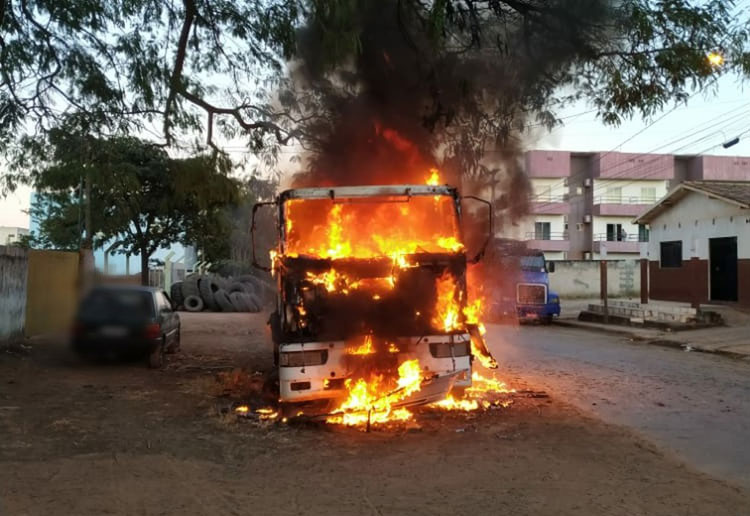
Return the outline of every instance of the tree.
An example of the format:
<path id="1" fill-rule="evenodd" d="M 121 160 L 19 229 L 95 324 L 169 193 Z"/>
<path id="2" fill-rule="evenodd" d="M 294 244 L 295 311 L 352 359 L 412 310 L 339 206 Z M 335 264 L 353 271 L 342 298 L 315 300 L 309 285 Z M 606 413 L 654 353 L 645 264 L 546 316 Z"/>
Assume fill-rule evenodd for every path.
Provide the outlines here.
<path id="1" fill-rule="evenodd" d="M 476 103 L 488 116 L 488 127 L 499 135 L 524 125 L 517 113 L 534 113 L 545 123 L 554 122 L 554 111 L 563 101 L 582 96 L 592 101 L 605 123 L 616 123 L 638 110 L 647 117 L 672 100 L 684 100 L 692 87 L 700 87 L 717 74 L 733 69 L 748 73 L 750 64 L 746 48 L 746 19 L 736 19 L 732 1 L 563 0 L 98 0 L 1 0 L 0 5 L 0 144 L 8 144 L 29 130 L 46 131 L 60 124 L 61 117 L 76 116 L 88 130 L 108 134 L 159 126 L 166 145 L 185 131 L 200 131 L 213 146 L 214 127 L 230 136 L 245 134 L 254 150 L 268 143 L 266 134 L 280 143 L 297 136 L 302 117 L 276 103 L 277 85 L 297 65 L 285 66 L 291 58 L 314 57 L 306 62 L 327 69 L 351 70 L 352 62 L 374 64 L 373 56 L 383 57 L 382 39 L 372 38 L 373 21 L 392 20 L 383 29 L 396 29 L 413 51 L 415 66 L 432 98 L 422 118 L 426 125 L 449 124 L 468 106 Z M 509 99 L 475 81 L 473 75 L 500 65 L 513 72 L 498 88 L 521 86 L 522 93 Z M 723 51 L 730 66 L 714 69 L 704 58 L 709 51 Z M 464 84 L 451 82 L 445 68 L 466 73 Z M 364 77 L 355 64 L 354 84 Z M 307 93 L 296 102 L 309 100 Z"/>
<path id="2" fill-rule="evenodd" d="M 177 130 L 206 130 L 210 142 L 215 121 L 229 133 L 242 130 L 256 141 L 268 130 L 282 140 L 288 138 L 274 122 L 274 114 L 264 93 L 294 49 L 294 24 L 300 14 L 298 2 L 281 0 L 117 0 L 99 1 L 1 0 L 0 5 L 0 143 L 8 145 L 18 133 L 32 128 L 42 133 L 58 125 L 61 119 L 75 115 L 88 130 L 116 132 L 133 131 L 151 122 L 160 124 L 167 145 L 173 143 Z"/>
<path id="3" fill-rule="evenodd" d="M 94 246 L 112 245 L 115 251 L 141 255 L 141 283 L 148 284 L 148 260 L 156 250 L 177 242 L 209 247 L 212 252 L 221 252 L 217 243 L 222 239 L 228 241 L 227 227 L 222 216 L 225 208 L 237 200 L 238 183 L 229 177 L 231 162 L 219 154 L 201 155 L 180 159 L 170 158 L 162 148 L 132 137 L 119 137 L 103 139 L 53 130 L 46 141 L 52 150 L 52 157 L 38 156 L 38 167 L 30 174 L 38 194 L 31 213 L 40 221 L 40 240 L 43 244 L 66 248 L 76 248 L 80 240 L 82 202 L 89 202 L 93 213 L 92 226 L 84 230 L 94 238 Z M 89 181 L 91 199 L 81 199 L 80 190 L 83 181 Z"/>

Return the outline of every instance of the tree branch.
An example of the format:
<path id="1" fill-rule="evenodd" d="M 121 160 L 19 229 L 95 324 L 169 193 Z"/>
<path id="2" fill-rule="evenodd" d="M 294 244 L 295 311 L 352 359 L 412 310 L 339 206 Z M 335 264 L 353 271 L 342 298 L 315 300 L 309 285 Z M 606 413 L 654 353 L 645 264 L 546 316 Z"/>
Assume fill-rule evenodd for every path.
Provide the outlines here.
<path id="1" fill-rule="evenodd" d="M 185 12 L 175 58 L 175 62 L 170 79 L 169 86 L 169 91 L 164 110 L 164 134 L 168 143 L 171 143 L 171 137 L 170 118 L 176 98 L 182 82 L 182 74 L 187 51 L 188 38 L 197 14 L 197 10 L 194 0 L 184 0 Z"/>

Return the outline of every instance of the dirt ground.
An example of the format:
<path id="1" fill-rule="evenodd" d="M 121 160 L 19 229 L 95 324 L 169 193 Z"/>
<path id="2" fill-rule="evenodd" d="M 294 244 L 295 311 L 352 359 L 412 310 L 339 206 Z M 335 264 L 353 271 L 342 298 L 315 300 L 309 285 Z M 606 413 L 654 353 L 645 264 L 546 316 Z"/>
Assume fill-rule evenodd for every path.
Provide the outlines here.
<path id="1" fill-rule="evenodd" d="M 30 353 L 0 355 L 0 515 L 91 515 L 372 514 L 641 515 L 684 515 L 749 514 L 750 494 L 691 470 L 628 431 L 586 417 L 556 398 L 519 398 L 508 408 L 474 415 L 425 413 L 417 416 L 418 427 L 370 431 L 326 426 L 271 424 L 238 419 L 221 411 L 235 400 L 223 394 L 222 371 L 238 366 L 250 374 L 271 368 L 271 350 L 262 315 L 232 314 L 183 314 L 183 352 L 172 356 L 164 371 L 150 371 L 141 363 L 96 364 L 77 360 L 59 340 L 34 342 Z M 509 379 L 515 388 L 534 388 L 519 379 Z"/>

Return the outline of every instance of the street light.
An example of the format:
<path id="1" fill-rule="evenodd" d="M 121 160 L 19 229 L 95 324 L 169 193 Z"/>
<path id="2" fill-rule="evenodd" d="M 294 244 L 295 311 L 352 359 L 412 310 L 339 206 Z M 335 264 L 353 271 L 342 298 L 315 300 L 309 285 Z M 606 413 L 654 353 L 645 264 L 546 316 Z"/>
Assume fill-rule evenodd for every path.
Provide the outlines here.
<path id="1" fill-rule="evenodd" d="M 709 52 L 706 57 L 710 65 L 717 68 L 722 66 L 724 64 L 725 60 L 724 56 L 718 52 Z"/>

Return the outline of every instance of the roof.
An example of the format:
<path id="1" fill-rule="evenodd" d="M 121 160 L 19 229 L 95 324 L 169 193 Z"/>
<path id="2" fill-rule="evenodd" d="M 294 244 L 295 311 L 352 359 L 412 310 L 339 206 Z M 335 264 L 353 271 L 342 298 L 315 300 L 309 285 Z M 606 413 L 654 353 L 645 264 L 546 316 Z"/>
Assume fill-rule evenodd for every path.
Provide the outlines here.
<path id="1" fill-rule="evenodd" d="M 379 196 L 425 196 L 446 195 L 457 196 L 457 188 L 446 185 L 405 185 L 379 185 L 301 188 L 286 190 L 280 193 L 279 199 L 282 203 L 289 199 L 324 199 L 372 197 Z"/>
<path id="2" fill-rule="evenodd" d="M 634 224 L 647 224 L 678 202 L 690 193 L 700 193 L 710 198 L 722 201 L 744 209 L 750 208 L 750 182 L 716 181 L 685 181 L 674 188 L 663 198 L 634 220 Z"/>

